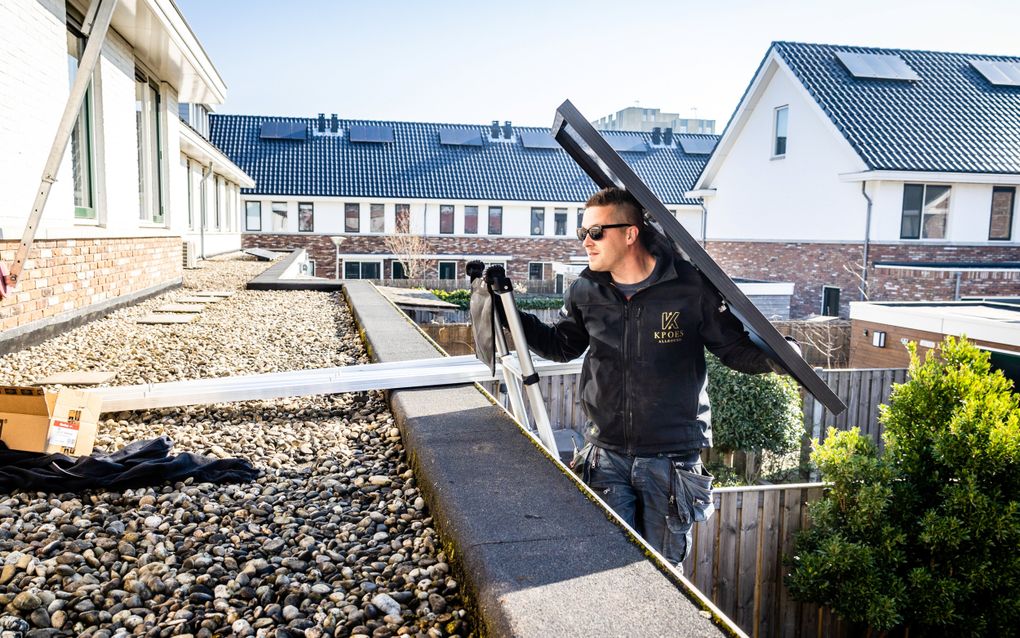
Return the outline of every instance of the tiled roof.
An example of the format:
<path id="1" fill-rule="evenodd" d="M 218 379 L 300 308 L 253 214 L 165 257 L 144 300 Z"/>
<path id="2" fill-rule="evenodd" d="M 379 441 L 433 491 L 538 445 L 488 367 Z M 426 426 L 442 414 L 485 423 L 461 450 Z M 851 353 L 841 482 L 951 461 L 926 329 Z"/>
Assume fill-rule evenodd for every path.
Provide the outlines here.
<path id="1" fill-rule="evenodd" d="M 424 123 L 339 120 L 340 136 L 313 135 L 316 119 L 231 115 L 210 115 L 210 140 L 257 182 L 254 189 L 242 189 L 242 193 L 303 196 L 372 197 L 398 198 L 584 202 L 597 188 L 563 149 L 526 148 L 522 143 L 520 131 L 548 132 L 548 128 L 514 127 L 514 141 L 489 141 L 489 126 Z M 710 135 L 675 134 L 673 147 L 650 146 L 651 133 L 605 132 L 607 139 L 616 136 L 639 136 L 649 144 L 647 152 L 622 152 L 622 156 L 665 204 L 698 203 L 683 196 L 691 187 L 709 156 L 686 154 L 680 146 L 679 139 L 719 139 Z M 259 137 L 262 124 L 269 121 L 304 123 L 308 133 L 305 140 L 269 140 Z M 347 141 L 351 125 L 392 125 L 395 137 L 393 143 L 354 143 Z M 440 144 L 439 130 L 451 128 L 475 129 L 482 134 L 482 146 L 453 146 Z"/>
<path id="2" fill-rule="evenodd" d="M 969 60 L 1020 62 L 1020 58 L 923 51 L 776 42 L 773 47 L 865 162 L 874 170 L 895 170 L 978 173 L 1020 173 L 1020 87 L 994 86 L 970 64 Z M 836 52 L 898 54 L 921 79 L 917 81 L 862 79 L 854 77 L 836 57 Z"/>

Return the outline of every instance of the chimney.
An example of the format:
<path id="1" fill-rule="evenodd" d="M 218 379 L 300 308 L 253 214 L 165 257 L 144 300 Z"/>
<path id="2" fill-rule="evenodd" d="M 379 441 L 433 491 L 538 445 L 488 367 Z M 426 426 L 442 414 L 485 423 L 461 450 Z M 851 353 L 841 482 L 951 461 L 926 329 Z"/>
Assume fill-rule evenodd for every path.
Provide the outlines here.
<path id="1" fill-rule="evenodd" d="M 672 146 L 673 142 L 673 129 L 667 126 L 663 134 L 663 144 L 666 146 Z"/>
<path id="2" fill-rule="evenodd" d="M 511 121 L 505 121 L 503 127 L 503 134 L 504 138 L 508 140 L 512 139 L 513 134 L 512 125 Z"/>
<path id="3" fill-rule="evenodd" d="M 326 128 L 325 117 L 324 113 L 319 113 L 317 120 L 317 132 L 324 133 Z"/>
<path id="4" fill-rule="evenodd" d="M 490 132 L 490 139 L 499 139 L 500 135 L 500 129 L 498 120 L 493 120 L 491 125 Z"/>
<path id="5" fill-rule="evenodd" d="M 651 138 L 652 144 L 658 146 L 661 142 L 661 127 L 652 127 Z"/>
<path id="6" fill-rule="evenodd" d="M 333 113 L 335 114 L 331 114 L 330 125 L 330 129 L 331 133 L 338 133 L 339 126 L 337 114 Z"/>

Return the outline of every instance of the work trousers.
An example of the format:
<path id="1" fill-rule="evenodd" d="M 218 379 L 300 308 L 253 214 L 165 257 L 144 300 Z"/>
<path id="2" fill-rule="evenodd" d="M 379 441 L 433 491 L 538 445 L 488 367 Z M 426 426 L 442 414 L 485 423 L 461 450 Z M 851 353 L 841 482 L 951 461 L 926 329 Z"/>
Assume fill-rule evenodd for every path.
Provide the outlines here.
<path id="1" fill-rule="evenodd" d="M 703 469 L 698 450 L 677 454 L 646 456 L 629 456 L 588 444 L 576 456 L 574 468 L 584 480 L 613 510 L 671 563 L 679 567 L 691 551 L 691 532 L 694 522 L 707 519 L 714 509 L 711 491 L 712 477 Z"/>

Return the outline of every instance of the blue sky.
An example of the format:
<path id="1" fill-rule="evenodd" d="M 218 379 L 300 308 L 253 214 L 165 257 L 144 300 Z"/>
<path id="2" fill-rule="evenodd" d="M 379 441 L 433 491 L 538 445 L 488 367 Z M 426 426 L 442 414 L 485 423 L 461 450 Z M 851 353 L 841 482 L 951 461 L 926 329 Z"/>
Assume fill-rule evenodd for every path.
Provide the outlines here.
<path id="1" fill-rule="evenodd" d="M 945 1 L 857 0 L 853 2 L 717 0 L 704 2 L 645 0 L 590 1 L 522 0 L 511 3 L 382 0 L 355 3 L 311 0 L 175 0 L 228 86 L 228 99 L 218 112 L 312 117 L 320 112 L 337 113 L 343 118 L 485 124 L 496 118 L 524 125 L 550 126 L 555 107 L 568 97 L 591 120 L 633 104 L 715 119 L 720 132 L 772 40 L 783 40 L 1020 56 L 1020 3 L 1003 0 Z"/>

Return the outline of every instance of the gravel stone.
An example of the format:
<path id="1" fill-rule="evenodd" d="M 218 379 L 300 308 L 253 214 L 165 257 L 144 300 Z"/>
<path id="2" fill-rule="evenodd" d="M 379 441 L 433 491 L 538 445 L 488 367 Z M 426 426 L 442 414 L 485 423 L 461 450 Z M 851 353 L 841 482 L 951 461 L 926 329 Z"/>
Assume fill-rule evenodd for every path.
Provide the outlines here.
<path id="1" fill-rule="evenodd" d="M 101 638 L 130 635 L 210 637 L 215 635 L 264 636 L 475 636 L 426 506 L 407 461 L 399 433 L 382 392 L 251 401 L 102 414 L 95 449 L 110 453 L 133 441 L 168 435 L 179 453 L 246 458 L 263 472 L 250 484 L 215 485 L 192 480 L 119 491 L 95 490 L 80 494 L 50 494 L 18 491 L 0 496 L 0 632 L 4 635 L 79 635 Z M 115 312 L 28 349 L 0 356 L 0 385 L 26 385 L 48 374 L 72 370 L 116 370 L 112 385 L 126 385 L 355 365 L 370 361 L 341 294 L 301 291 L 247 291 L 243 285 L 268 266 L 263 262 L 226 258 L 203 261 L 198 269 L 184 271 L 184 287 Z M 137 318 L 177 298 L 201 290 L 231 290 L 236 294 L 206 306 L 193 323 L 164 326 L 135 324 Z"/>

